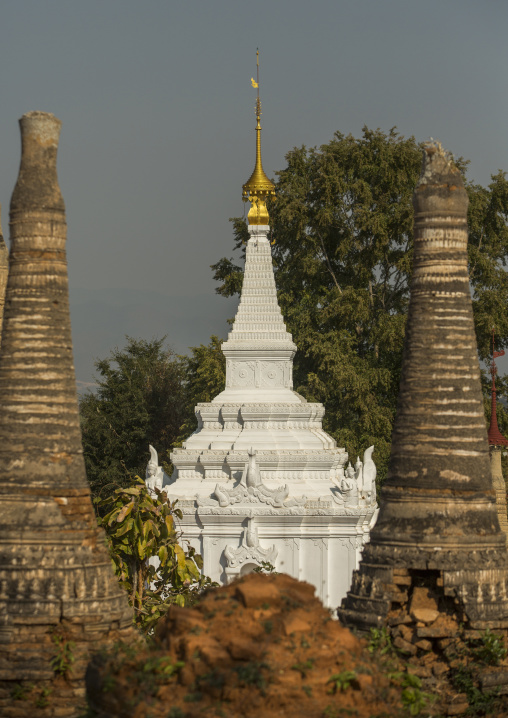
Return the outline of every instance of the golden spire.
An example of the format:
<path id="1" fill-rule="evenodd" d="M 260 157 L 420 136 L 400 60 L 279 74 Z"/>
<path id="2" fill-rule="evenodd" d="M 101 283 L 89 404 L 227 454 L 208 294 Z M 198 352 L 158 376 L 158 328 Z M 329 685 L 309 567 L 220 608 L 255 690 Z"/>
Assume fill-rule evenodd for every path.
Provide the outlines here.
<path id="1" fill-rule="evenodd" d="M 248 223 L 251 225 L 267 225 L 269 222 L 269 217 L 266 205 L 266 199 L 268 196 L 275 195 L 274 185 L 265 173 L 262 166 L 261 153 L 261 127 L 260 123 L 261 109 L 261 104 L 259 94 L 259 50 L 257 50 L 257 76 L 256 81 L 251 77 L 251 82 L 252 86 L 257 89 L 256 112 L 257 125 L 256 126 L 256 162 L 254 170 L 250 178 L 242 187 L 242 195 L 244 201 L 250 201 L 252 205 L 248 215 Z"/>

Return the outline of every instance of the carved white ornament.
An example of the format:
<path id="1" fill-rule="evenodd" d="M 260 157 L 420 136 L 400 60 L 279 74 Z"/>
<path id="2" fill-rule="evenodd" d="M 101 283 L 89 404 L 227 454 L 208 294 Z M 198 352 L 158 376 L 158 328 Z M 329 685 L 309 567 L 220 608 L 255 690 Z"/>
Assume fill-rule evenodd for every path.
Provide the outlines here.
<path id="1" fill-rule="evenodd" d="M 262 548 L 259 542 L 257 527 L 255 528 L 252 519 L 248 519 L 247 526 L 242 535 L 242 541 L 240 547 L 235 547 L 228 545 L 224 550 L 224 555 L 226 559 L 228 569 L 241 569 L 241 567 L 253 562 L 260 565 L 264 562 L 273 564 L 277 558 L 278 552 L 274 544 L 269 548 Z M 233 573 L 231 570 L 227 572 L 231 575 Z"/>
<path id="2" fill-rule="evenodd" d="M 154 498 L 156 495 L 155 488 L 162 490 L 164 483 L 168 482 L 169 478 L 158 464 L 158 456 L 157 452 L 153 446 L 149 444 L 150 458 L 146 468 L 145 483 L 151 494 Z"/>
<path id="3" fill-rule="evenodd" d="M 289 489 L 287 485 L 275 489 L 271 489 L 264 485 L 261 479 L 259 469 L 256 462 L 256 452 L 252 447 L 249 451 L 249 460 L 246 465 L 240 481 L 232 489 L 224 485 L 217 484 L 213 494 L 216 500 L 198 498 L 198 506 L 210 506 L 218 504 L 222 509 L 237 503 L 243 505 L 252 503 L 257 504 L 266 504 L 275 508 L 286 508 L 305 505 L 306 497 L 288 499 Z"/>

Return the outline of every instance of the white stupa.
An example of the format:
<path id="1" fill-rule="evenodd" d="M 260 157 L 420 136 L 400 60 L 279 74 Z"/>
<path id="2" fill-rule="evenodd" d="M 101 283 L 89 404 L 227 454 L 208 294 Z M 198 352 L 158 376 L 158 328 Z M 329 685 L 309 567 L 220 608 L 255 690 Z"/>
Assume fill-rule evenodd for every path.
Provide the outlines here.
<path id="1" fill-rule="evenodd" d="M 352 571 L 356 568 L 376 513 L 375 467 L 371 457 L 373 446 L 367 450 L 364 465 L 358 460 L 355 468 L 344 469 L 349 455 L 322 429 L 323 405 L 308 402 L 292 389 L 292 361 L 297 348 L 288 333 L 278 304 L 272 262 L 266 197 L 274 194 L 274 186 L 262 169 L 259 87 L 258 83 L 256 142 L 256 164 L 252 176 L 243 187 L 243 197 L 252 203 L 248 216 L 250 238 L 247 245 L 244 278 L 240 302 L 233 327 L 222 349 L 226 357 L 226 389 L 210 402 L 196 405 L 198 427 L 181 448 L 173 451 L 174 474 L 165 489 L 183 512 L 182 529 L 185 537 L 204 558 L 204 573 L 222 584 L 267 562 L 280 571 L 314 584 L 324 605 L 337 606 L 349 588 Z"/>

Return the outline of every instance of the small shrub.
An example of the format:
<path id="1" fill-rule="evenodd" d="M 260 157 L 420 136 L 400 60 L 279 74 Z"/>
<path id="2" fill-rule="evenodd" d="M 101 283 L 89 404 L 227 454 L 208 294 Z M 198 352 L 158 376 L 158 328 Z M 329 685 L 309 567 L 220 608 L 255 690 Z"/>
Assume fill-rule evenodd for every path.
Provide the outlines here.
<path id="1" fill-rule="evenodd" d="M 507 655 L 507 650 L 504 646 L 502 636 L 498 636 L 487 629 L 482 635 L 479 640 L 470 642 L 471 651 L 475 658 L 485 664 L 495 666 L 499 665 L 500 661 L 504 659 Z"/>
<path id="2" fill-rule="evenodd" d="M 42 688 L 41 692 L 39 696 L 35 701 L 36 707 L 43 708 L 47 707 L 49 705 L 49 701 L 48 696 L 52 693 L 52 689 L 48 688 Z"/>
<path id="3" fill-rule="evenodd" d="M 199 702 L 203 699 L 203 695 L 202 692 L 198 691 L 194 691 L 192 692 L 187 694 L 183 699 L 187 702 Z"/>
<path id="4" fill-rule="evenodd" d="M 390 674 L 389 678 L 402 688 L 401 698 L 402 704 L 411 716 L 418 716 L 427 706 L 429 702 L 435 700 L 433 695 L 423 692 L 421 689 L 422 684 L 420 678 L 414 674 L 397 672 L 397 673 Z"/>
<path id="5" fill-rule="evenodd" d="M 472 669 L 461 664 L 452 671 L 451 677 L 451 681 L 456 690 L 461 693 L 465 693 L 469 704 L 468 715 L 474 716 L 491 715 L 496 706 L 498 697 L 498 690 L 482 691 L 475 685 Z"/>
<path id="6" fill-rule="evenodd" d="M 346 670 L 338 674 L 334 674 L 327 682 L 333 684 L 328 692 L 334 694 L 341 691 L 345 691 L 351 687 L 359 688 L 356 672 Z"/>
<path id="7" fill-rule="evenodd" d="M 379 653 L 381 656 L 392 652 L 393 648 L 391 636 L 386 627 L 380 629 L 376 628 L 370 628 L 370 637 L 368 645 L 368 650 L 370 654 Z"/>
<path id="8" fill-rule="evenodd" d="M 75 659 L 72 651 L 75 649 L 75 643 L 71 641 L 66 641 L 63 636 L 57 635 L 53 635 L 52 640 L 56 647 L 57 651 L 55 655 L 51 660 L 51 666 L 56 675 L 65 675 L 72 665 Z"/>
<path id="9" fill-rule="evenodd" d="M 262 561 L 260 565 L 253 569 L 253 573 L 269 574 L 274 575 L 279 575 L 275 568 L 271 563 L 266 561 Z"/>
<path id="10" fill-rule="evenodd" d="M 26 700 L 29 694 L 32 690 L 34 688 L 34 684 L 30 683 L 25 685 L 19 684 L 15 684 L 11 691 L 10 695 L 13 700 Z"/>
<path id="11" fill-rule="evenodd" d="M 301 674 L 302 678 L 306 677 L 308 671 L 314 668 L 314 659 L 310 658 L 304 662 L 300 662 L 295 664 L 291 667 L 292 670 L 299 671 Z"/>
<path id="12" fill-rule="evenodd" d="M 257 687 L 263 695 L 264 695 L 267 682 L 265 678 L 262 674 L 262 669 L 269 670 L 269 666 L 265 663 L 261 662 L 253 661 L 252 662 L 239 666 L 235 668 L 240 682 L 246 685 L 252 685 Z"/>
<path id="13" fill-rule="evenodd" d="M 182 519 L 182 513 L 175 502 L 169 502 L 166 493 L 154 488 L 154 497 L 142 479 L 137 476 L 131 486 L 117 489 L 104 499 L 95 498 L 94 502 L 98 513 L 97 522 L 105 529 L 109 544 L 110 553 L 118 580 L 128 593 L 130 603 L 134 609 L 135 623 L 146 633 L 151 633 L 155 625 L 173 603 L 182 606 L 192 604 L 203 589 L 214 584 L 206 577 L 201 576 L 202 558 L 191 546 L 180 545 L 181 536 L 176 527 L 176 519 Z M 152 557 L 157 557 L 157 565 L 150 563 Z"/>
<path id="14" fill-rule="evenodd" d="M 163 677 L 170 678 L 180 670 L 186 664 L 181 661 L 172 662 L 170 658 L 165 656 L 149 658 L 142 666 L 142 673 L 148 673 L 155 674 L 159 677 Z"/>

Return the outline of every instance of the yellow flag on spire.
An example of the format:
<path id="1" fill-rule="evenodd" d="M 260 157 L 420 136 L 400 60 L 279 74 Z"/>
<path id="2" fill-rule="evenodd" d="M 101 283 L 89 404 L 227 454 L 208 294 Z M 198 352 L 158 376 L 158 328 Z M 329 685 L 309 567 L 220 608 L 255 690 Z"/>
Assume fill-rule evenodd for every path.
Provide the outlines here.
<path id="1" fill-rule="evenodd" d="M 251 78 L 251 83 L 253 88 L 257 88 L 259 87 L 259 83 L 254 80 L 254 78 Z"/>

